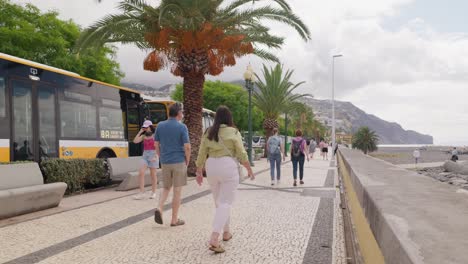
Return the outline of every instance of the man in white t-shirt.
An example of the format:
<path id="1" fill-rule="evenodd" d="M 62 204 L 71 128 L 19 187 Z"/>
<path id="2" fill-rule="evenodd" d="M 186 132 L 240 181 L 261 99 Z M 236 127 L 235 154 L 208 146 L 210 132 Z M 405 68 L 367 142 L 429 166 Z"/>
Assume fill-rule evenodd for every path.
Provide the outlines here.
<path id="1" fill-rule="evenodd" d="M 417 164 L 420 157 L 420 151 L 417 149 L 416 148 L 413 152 L 413 156 L 415 159 L 415 164 Z"/>

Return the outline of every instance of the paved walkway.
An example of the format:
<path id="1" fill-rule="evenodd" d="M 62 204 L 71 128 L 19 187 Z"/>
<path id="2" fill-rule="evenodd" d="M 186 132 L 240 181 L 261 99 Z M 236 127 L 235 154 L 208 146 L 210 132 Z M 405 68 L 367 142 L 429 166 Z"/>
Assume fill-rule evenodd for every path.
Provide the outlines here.
<path id="1" fill-rule="evenodd" d="M 209 237 L 214 205 L 207 184 L 199 188 L 194 181 L 190 181 L 184 192 L 183 204 L 180 210 L 180 217 L 188 223 L 184 226 L 174 228 L 167 225 L 160 226 L 154 223 L 152 216 L 157 200 L 133 200 L 130 195 L 134 192 L 109 193 L 109 190 L 66 198 L 60 208 L 45 211 L 17 218 L 13 221 L 0 221 L 0 263 L 151 263 L 309 263 L 313 264 L 344 263 L 342 235 L 336 188 L 335 169 L 330 166 L 330 161 L 312 160 L 305 165 L 305 185 L 297 187 L 292 187 L 292 163 L 286 162 L 283 166 L 282 184 L 278 186 L 270 187 L 269 164 L 264 160 L 255 162 L 256 181 L 246 180 L 240 185 L 235 206 L 232 212 L 232 228 L 234 239 L 224 244 L 227 253 L 215 255 L 208 250 L 207 243 Z M 168 223 L 170 215 L 170 209 L 168 205 L 163 219 Z M 106 202 L 103 197 L 109 197 Z"/>
<path id="2" fill-rule="evenodd" d="M 408 169 L 425 168 L 439 167 L 444 165 L 445 162 L 431 162 L 429 163 L 407 164 L 398 164 L 397 166 L 401 167 L 402 168 Z"/>

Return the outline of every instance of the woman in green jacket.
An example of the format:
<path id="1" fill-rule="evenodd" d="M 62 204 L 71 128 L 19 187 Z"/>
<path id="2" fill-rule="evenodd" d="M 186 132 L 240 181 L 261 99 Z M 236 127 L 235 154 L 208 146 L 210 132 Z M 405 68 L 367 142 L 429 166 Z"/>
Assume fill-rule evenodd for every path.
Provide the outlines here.
<path id="1" fill-rule="evenodd" d="M 213 196 L 216 208 L 214 217 L 209 249 L 217 253 L 223 253 L 225 250 L 220 246 L 219 237 L 222 234 L 223 241 L 229 241 L 232 237 L 229 224 L 230 212 L 235 195 L 240 179 L 239 180 L 241 168 L 239 162 L 247 169 L 248 175 L 253 181 L 254 176 L 248 160 L 247 154 L 244 148 L 240 133 L 234 126 L 231 112 L 226 106 L 220 106 L 217 110 L 213 126 L 208 129 L 203 136 L 200 147 L 196 163 L 197 167 L 197 182 L 200 186 L 203 181 L 203 168 L 206 167 L 207 180 L 210 186 Z"/>

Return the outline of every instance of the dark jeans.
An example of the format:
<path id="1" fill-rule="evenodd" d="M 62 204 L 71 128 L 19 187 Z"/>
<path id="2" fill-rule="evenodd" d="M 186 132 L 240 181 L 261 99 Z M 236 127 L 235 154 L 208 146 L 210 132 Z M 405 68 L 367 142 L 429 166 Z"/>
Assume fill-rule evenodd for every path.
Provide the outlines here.
<path id="1" fill-rule="evenodd" d="M 270 155 L 269 159 L 270 165 L 270 173 L 272 182 L 274 179 L 275 181 L 275 163 L 276 165 L 277 176 L 276 179 L 279 180 L 280 180 L 281 174 L 281 154 L 280 153 L 276 154 Z"/>
<path id="2" fill-rule="evenodd" d="M 299 166 L 300 180 L 303 180 L 304 172 L 305 155 L 300 155 L 300 156 L 296 158 L 294 157 L 292 158 L 293 168 L 293 176 L 294 180 L 297 180 L 297 174 L 298 164 Z"/>

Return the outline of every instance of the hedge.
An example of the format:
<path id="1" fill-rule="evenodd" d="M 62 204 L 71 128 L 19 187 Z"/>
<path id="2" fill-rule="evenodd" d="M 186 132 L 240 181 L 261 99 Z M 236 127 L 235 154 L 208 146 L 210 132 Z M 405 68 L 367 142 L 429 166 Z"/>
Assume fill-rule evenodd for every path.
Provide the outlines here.
<path id="1" fill-rule="evenodd" d="M 40 165 L 46 183 L 60 182 L 64 182 L 68 185 L 66 193 L 68 194 L 82 191 L 89 188 L 93 188 L 105 185 L 110 183 L 110 176 L 106 160 L 102 159 L 46 159 L 41 162 Z"/>

